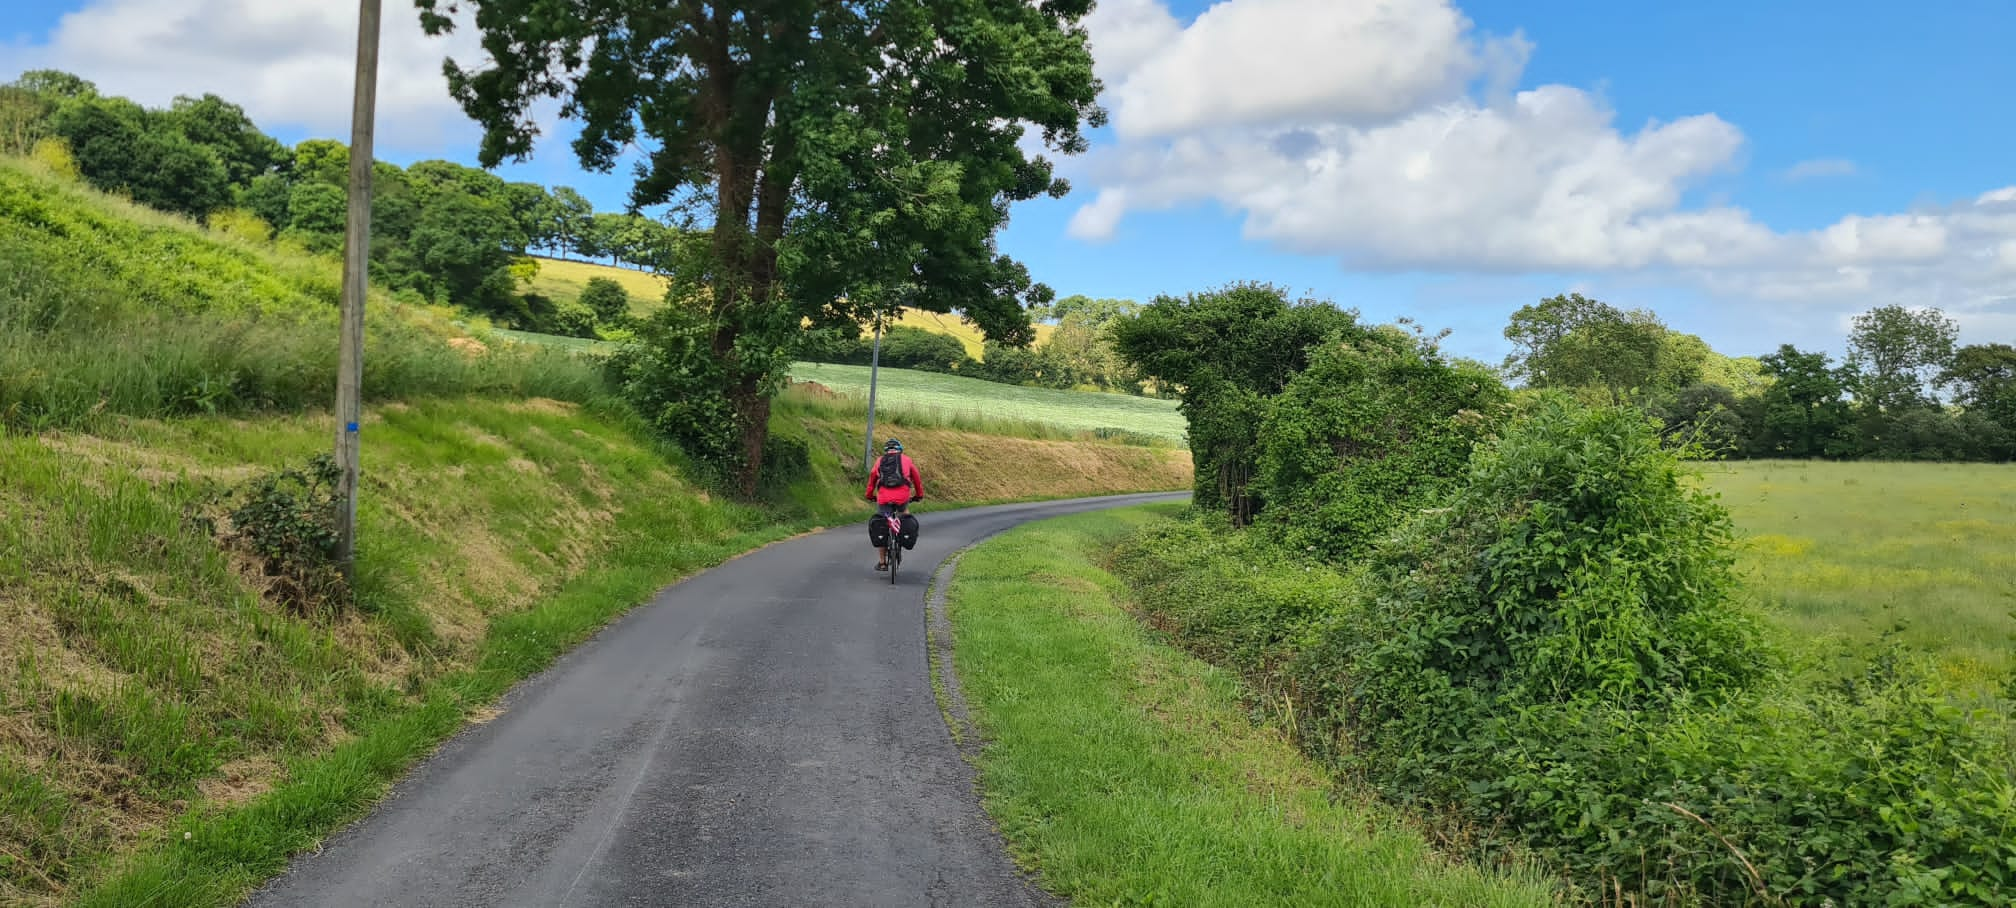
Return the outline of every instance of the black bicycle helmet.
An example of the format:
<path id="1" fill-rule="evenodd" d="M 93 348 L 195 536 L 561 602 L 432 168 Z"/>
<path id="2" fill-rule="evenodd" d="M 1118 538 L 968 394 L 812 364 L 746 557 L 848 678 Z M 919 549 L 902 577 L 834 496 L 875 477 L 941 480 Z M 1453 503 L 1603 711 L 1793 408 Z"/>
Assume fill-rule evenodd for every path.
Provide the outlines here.
<path id="1" fill-rule="evenodd" d="M 894 452 L 902 452 L 903 446 L 899 440 L 892 438 L 886 442 L 884 447 L 885 453 Z"/>

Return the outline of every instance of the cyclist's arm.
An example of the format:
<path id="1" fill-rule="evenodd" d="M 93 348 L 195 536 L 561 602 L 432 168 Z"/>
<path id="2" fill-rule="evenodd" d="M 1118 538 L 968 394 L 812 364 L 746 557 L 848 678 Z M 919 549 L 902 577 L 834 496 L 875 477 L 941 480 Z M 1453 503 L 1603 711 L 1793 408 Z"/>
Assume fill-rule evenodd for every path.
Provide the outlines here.
<path id="1" fill-rule="evenodd" d="M 911 484 L 914 498 L 920 500 L 924 498 L 924 491 L 921 480 L 921 474 L 913 463 L 908 464 L 908 478 Z"/>

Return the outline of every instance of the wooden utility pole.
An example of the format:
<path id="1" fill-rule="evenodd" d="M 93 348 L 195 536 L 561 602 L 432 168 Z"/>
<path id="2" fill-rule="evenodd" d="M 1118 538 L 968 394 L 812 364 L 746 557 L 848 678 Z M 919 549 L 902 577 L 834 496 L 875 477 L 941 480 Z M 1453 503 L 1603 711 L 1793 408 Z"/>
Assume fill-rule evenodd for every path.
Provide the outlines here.
<path id="1" fill-rule="evenodd" d="M 354 579 L 354 571 L 360 450 L 362 352 L 367 289 L 373 167 L 373 143 L 381 9 L 381 0 L 359 0 L 360 11 L 349 166 L 347 230 L 343 266 L 336 417 L 335 462 L 340 472 L 337 489 L 337 559 L 346 579 Z"/>
<path id="2" fill-rule="evenodd" d="M 871 361 L 871 381 L 868 405 L 866 438 L 864 444 L 864 468 L 872 475 L 875 467 L 874 440 L 873 436 L 876 410 L 876 400 L 877 378 L 879 371 L 879 350 L 882 331 L 881 314 L 875 316 L 875 337 Z"/>

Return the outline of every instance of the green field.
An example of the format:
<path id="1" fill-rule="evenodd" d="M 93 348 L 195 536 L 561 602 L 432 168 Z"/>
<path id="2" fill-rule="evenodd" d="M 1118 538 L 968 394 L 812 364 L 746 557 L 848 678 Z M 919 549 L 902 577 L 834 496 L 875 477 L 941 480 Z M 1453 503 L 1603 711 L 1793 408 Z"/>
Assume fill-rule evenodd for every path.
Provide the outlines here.
<path id="1" fill-rule="evenodd" d="M 1333 787 L 1330 778 L 1277 730 L 1252 723 L 1238 677 L 1155 640 L 1119 603 L 1126 598 L 1121 582 L 1093 563 L 1097 553 L 1172 507 L 1163 505 L 1050 520 L 1013 530 L 961 559 L 950 589 L 953 662 L 983 745 L 978 760 L 984 802 L 1020 863 L 1039 872 L 1043 885 L 1079 905 L 1179 906 L 1538 906 L 1551 904 L 1547 884 L 1449 862 L 1391 808 Z"/>
<path id="2" fill-rule="evenodd" d="M 1746 537 L 1742 556 L 1752 590 L 1796 635 L 1860 661 L 1889 641 L 1942 656 L 1952 682 L 1965 687 L 2009 677 L 2016 664 L 2016 466 L 1874 463 L 1736 462 L 1708 466 L 1708 477 Z"/>
<path id="3" fill-rule="evenodd" d="M 882 369 L 878 378 L 877 404 L 954 413 L 972 413 L 1045 423 L 1076 431 L 1115 429 L 1176 441 L 1185 438 L 1185 423 L 1174 401 L 1114 394 L 1066 391 L 1007 385 L 962 377 L 905 370 Z M 800 363 L 794 365 L 790 373 L 795 380 L 816 382 L 842 394 L 867 396 L 869 381 L 869 367 Z"/>

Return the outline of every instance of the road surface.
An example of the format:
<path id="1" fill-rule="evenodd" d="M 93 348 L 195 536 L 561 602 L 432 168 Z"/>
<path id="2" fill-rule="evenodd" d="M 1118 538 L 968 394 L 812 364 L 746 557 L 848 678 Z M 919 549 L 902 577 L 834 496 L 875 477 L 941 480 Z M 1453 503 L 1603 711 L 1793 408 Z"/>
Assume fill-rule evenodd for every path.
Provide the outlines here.
<path id="1" fill-rule="evenodd" d="M 1182 495 L 1146 495 L 992 507 L 921 515 L 922 534 L 893 587 L 876 571 L 864 523 L 772 545 L 672 586 L 503 698 L 501 715 L 456 737 L 405 779 L 371 815 L 331 839 L 250 898 L 254 908 L 397 906 L 1035 906 L 1049 902 L 1007 859 L 939 713 L 928 677 L 923 594 L 937 565 L 957 549 L 1025 521 Z"/>

